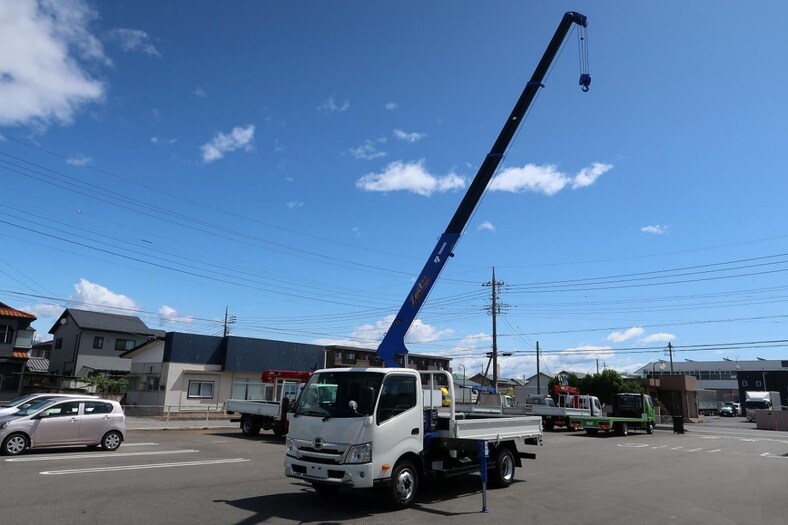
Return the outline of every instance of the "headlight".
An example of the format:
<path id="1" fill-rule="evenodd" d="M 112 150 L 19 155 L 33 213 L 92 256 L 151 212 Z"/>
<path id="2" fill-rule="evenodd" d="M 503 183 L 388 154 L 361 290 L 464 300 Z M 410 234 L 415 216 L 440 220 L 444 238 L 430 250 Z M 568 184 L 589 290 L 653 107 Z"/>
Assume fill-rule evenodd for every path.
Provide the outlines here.
<path id="1" fill-rule="evenodd" d="M 293 440 L 287 436 L 286 441 L 286 453 L 288 456 L 295 457 L 299 458 L 300 456 L 298 449 L 294 444 Z"/>
<path id="2" fill-rule="evenodd" d="M 372 443 L 365 443 L 363 444 L 355 445 L 350 448 L 346 455 L 345 463 L 352 464 L 368 463 L 372 461 L 371 457 L 372 453 Z"/>

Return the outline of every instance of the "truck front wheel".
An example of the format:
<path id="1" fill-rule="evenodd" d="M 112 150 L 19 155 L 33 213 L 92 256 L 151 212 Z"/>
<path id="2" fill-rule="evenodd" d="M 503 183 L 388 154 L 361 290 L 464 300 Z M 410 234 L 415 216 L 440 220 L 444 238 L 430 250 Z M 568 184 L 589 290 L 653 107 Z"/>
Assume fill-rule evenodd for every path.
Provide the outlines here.
<path id="1" fill-rule="evenodd" d="M 649 434 L 653 434 L 654 428 L 654 423 L 650 421 L 646 423 L 646 433 Z"/>
<path id="2" fill-rule="evenodd" d="M 249 415 L 243 415 L 240 423 L 240 427 L 243 434 L 249 436 L 257 436 L 260 432 L 260 426 L 254 424 L 253 417 Z"/>
<path id="3" fill-rule="evenodd" d="M 417 472 L 412 462 L 408 460 L 402 460 L 396 464 L 392 472 L 391 485 L 389 488 L 389 499 L 392 506 L 396 509 L 403 509 L 409 507 L 415 499 L 418 489 L 419 481 Z"/>
<path id="4" fill-rule="evenodd" d="M 491 477 L 490 481 L 492 486 L 501 488 L 508 487 L 513 482 L 515 475 L 515 459 L 512 451 L 508 448 L 501 448 L 496 455 L 495 464 L 495 470 L 491 473 Z"/>

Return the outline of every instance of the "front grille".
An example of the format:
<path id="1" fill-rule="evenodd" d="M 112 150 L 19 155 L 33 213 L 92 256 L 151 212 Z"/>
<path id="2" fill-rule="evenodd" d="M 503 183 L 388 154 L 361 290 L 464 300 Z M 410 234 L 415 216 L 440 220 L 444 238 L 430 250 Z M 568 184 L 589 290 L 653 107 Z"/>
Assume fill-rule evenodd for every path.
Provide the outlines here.
<path id="1" fill-rule="evenodd" d="M 292 443 L 296 448 L 298 452 L 298 456 L 307 461 L 323 464 L 337 464 L 341 463 L 348 446 L 347 444 L 325 443 L 319 448 L 315 447 L 312 441 L 292 439 Z"/>

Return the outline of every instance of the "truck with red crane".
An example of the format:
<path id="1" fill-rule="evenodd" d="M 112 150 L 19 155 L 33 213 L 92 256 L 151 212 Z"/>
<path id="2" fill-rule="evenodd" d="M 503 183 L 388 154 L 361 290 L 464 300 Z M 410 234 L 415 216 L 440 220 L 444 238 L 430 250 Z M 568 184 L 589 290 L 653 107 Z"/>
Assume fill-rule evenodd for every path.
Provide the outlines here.
<path id="1" fill-rule="evenodd" d="M 226 413 L 231 415 L 231 422 L 240 422 L 240 427 L 243 434 L 250 436 L 258 435 L 261 430 L 272 430 L 276 436 L 284 436 L 288 430 L 287 414 L 297 397 L 300 388 L 313 373 L 306 371 L 276 370 L 267 370 L 262 372 L 261 377 L 263 388 L 267 385 L 272 386 L 272 399 L 229 399 L 225 401 L 224 407 Z"/>
<path id="2" fill-rule="evenodd" d="M 386 368 L 354 368 L 317 370 L 308 380 L 297 400 L 294 412 L 290 414 L 284 466 L 287 477 L 309 482 L 319 494 L 333 495 L 343 488 L 383 488 L 393 508 L 406 508 L 414 502 L 420 486 L 426 480 L 479 472 L 484 483 L 490 474 L 492 484 L 504 487 L 513 483 L 516 467 L 522 466 L 521 459 L 535 459 L 535 454 L 528 452 L 529 445 L 540 445 L 542 437 L 541 418 L 532 416 L 468 415 L 457 411 L 453 377 L 446 371 L 418 371 L 406 367 L 397 368 L 396 356 L 403 356 L 407 367 L 407 351 L 404 338 L 444 266 L 453 253 L 454 247 L 495 172 L 567 35 L 576 24 L 582 34 L 588 24 L 584 15 L 568 11 L 563 17 L 539 63 L 468 189 L 446 230 L 441 236 L 377 350 Z M 424 392 L 435 392 L 442 386 L 449 388 L 449 407 L 443 407 L 437 396 L 425 396 Z M 591 77 L 585 71 L 579 80 L 583 90 L 587 92 Z"/>

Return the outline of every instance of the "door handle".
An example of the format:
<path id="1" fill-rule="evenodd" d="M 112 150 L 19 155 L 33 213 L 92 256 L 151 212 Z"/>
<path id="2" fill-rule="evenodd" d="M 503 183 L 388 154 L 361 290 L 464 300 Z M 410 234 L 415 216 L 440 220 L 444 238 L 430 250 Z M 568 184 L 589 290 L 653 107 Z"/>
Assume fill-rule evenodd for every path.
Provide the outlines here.
<path id="1" fill-rule="evenodd" d="M 419 433 L 419 429 L 418 427 L 411 429 L 411 435 L 418 435 Z"/>

